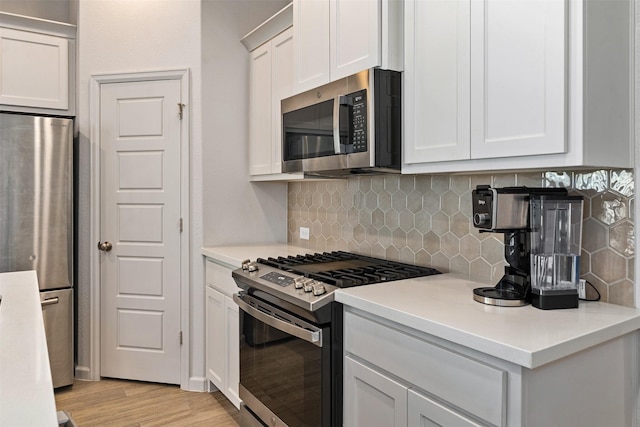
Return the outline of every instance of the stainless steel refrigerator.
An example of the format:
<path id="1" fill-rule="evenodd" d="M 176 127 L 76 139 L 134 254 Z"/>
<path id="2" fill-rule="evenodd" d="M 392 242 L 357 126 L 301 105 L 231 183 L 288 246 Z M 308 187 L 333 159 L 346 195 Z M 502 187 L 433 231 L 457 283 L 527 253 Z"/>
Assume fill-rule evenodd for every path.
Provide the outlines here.
<path id="1" fill-rule="evenodd" d="M 35 270 L 38 278 L 54 388 L 72 384 L 74 375 L 73 318 L 73 163 L 73 120 L 67 119 L 18 114 L 0 113 L 0 272 Z"/>

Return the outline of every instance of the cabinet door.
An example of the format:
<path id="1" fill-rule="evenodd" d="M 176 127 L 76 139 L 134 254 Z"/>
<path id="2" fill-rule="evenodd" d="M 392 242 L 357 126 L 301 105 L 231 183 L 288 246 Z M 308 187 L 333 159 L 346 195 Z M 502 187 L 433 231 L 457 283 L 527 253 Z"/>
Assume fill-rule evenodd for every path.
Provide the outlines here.
<path id="1" fill-rule="evenodd" d="M 472 158 L 506 157 L 566 152 L 565 117 L 566 110 L 565 90 L 566 0 L 483 0 L 471 2 L 471 68 L 472 72 L 471 89 L 471 150 Z"/>
<path id="2" fill-rule="evenodd" d="M 271 169 L 272 173 L 282 173 L 282 131 L 281 100 L 290 96 L 293 94 L 293 29 L 291 28 L 276 36 L 271 42 L 272 50 L 272 157 L 272 164 Z"/>
<path id="3" fill-rule="evenodd" d="M 271 51 L 270 44 L 267 43 L 255 49 L 251 54 L 250 75 L 250 115 L 249 119 L 250 127 L 250 175 L 271 174 L 272 157 L 272 116 L 271 112 L 272 104 L 272 94 Z"/>
<path id="4" fill-rule="evenodd" d="M 372 427 L 396 427 L 407 426 L 407 388 L 403 385 L 368 367 L 347 356 L 345 360 L 344 371 L 344 426 L 349 427 L 367 426 Z"/>
<path id="5" fill-rule="evenodd" d="M 294 92 L 298 93 L 315 88 L 330 81 L 329 36 L 330 4 L 327 0 L 293 0 L 294 62 Z"/>
<path id="6" fill-rule="evenodd" d="M 447 407 L 418 393 L 413 390 L 408 390 L 408 426 L 431 427 L 443 426 L 454 427 L 469 427 L 474 426 L 478 427 L 482 425 L 475 422 Z"/>
<path id="7" fill-rule="evenodd" d="M 351 75 L 363 70 L 380 65 L 381 47 L 381 0 L 372 0 L 364 2 L 360 0 L 330 0 L 330 61 L 331 65 L 330 74 L 332 81 Z"/>
<path id="8" fill-rule="evenodd" d="M 206 366 L 207 378 L 220 390 L 224 390 L 226 378 L 225 372 L 226 368 L 226 338 L 225 315 L 225 296 L 221 293 L 207 285 L 206 291 Z"/>
<path id="9" fill-rule="evenodd" d="M 405 163 L 417 163 L 469 159 L 470 155 L 470 1 L 433 0 L 429 1 L 407 0 L 405 4 L 405 50 L 404 101 L 405 133 L 404 137 Z"/>
<path id="10" fill-rule="evenodd" d="M 239 383 L 239 347 L 240 343 L 239 324 L 239 310 L 237 304 L 229 297 L 225 297 L 225 309 L 226 347 L 227 351 L 226 364 L 227 381 L 225 395 L 238 409 L 240 404 L 239 391 L 238 393 Z"/>
<path id="11" fill-rule="evenodd" d="M 68 40 L 64 38 L 5 28 L 0 28 L 0 104 L 65 110 L 69 108 L 69 79 Z"/>

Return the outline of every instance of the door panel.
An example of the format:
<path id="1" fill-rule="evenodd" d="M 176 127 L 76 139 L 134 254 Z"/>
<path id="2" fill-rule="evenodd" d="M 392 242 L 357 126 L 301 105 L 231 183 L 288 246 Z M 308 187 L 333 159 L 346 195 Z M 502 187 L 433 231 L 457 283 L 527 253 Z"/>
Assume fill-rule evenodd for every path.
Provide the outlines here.
<path id="1" fill-rule="evenodd" d="M 101 89 L 100 121 L 101 167 L 101 240 L 112 242 L 113 250 L 101 254 L 101 376 L 178 384 L 180 380 L 180 256 L 181 236 L 179 227 L 180 215 L 180 150 L 181 142 L 178 104 L 181 100 L 180 82 L 176 80 L 149 81 L 102 84 Z"/>
<path id="2" fill-rule="evenodd" d="M 351 427 L 367 426 L 374 427 L 407 427 L 407 387 L 347 356 L 345 360 L 344 369 L 345 398 L 344 405 L 344 426 Z"/>
<path id="3" fill-rule="evenodd" d="M 430 1 L 407 0 L 405 4 L 406 58 L 404 102 L 405 106 L 405 163 L 418 163 L 470 159 L 470 81 L 471 77 L 470 60 L 470 3 L 466 1 L 434 0 Z"/>
<path id="4" fill-rule="evenodd" d="M 565 89 L 566 2 L 562 0 L 508 0 L 495 2 L 485 1 L 472 2 L 471 66 L 472 70 L 471 115 L 472 158 L 506 157 L 566 152 L 565 119 L 566 112 Z"/>

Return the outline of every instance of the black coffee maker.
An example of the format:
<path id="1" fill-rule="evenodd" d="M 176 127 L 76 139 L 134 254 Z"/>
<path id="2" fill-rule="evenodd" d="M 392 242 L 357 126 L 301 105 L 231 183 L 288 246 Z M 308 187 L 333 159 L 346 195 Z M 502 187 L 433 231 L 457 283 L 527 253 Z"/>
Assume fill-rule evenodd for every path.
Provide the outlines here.
<path id="1" fill-rule="evenodd" d="M 522 306 L 531 302 L 531 235 L 529 215 L 529 199 L 532 194 L 567 196 L 567 190 L 563 188 L 545 188 L 515 187 L 493 188 L 488 185 L 478 185 L 472 193 L 473 219 L 474 226 L 482 232 L 504 233 L 504 254 L 507 265 L 504 274 L 495 287 L 483 287 L 474 289 L 473 294 L 474 300 L 488 305 L 505 306 Z"/>

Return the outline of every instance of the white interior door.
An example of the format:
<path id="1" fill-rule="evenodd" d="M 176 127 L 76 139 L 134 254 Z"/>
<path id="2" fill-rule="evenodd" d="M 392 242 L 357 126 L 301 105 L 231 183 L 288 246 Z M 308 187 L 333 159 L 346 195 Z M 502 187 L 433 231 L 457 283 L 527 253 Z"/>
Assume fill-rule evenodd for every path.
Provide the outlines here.
<path id="1" fill-rule="evenodd" d="M 181 85 L 179 80 L 148 81 L 102 84 L 100 89 L 101 223 L 100 237 L 103 243 L 110 242 L 113 249 L 100 255 L 101 300 L 101 376 L 180 384 L 180 285 L 181 271 L 180 149 L 181 143 L 179 105 L 181 101 Z"/>

